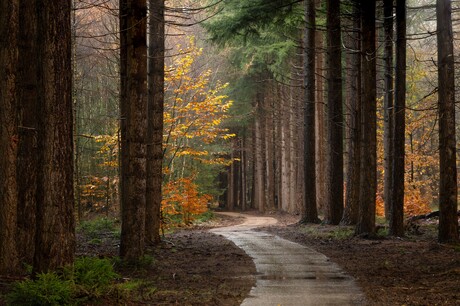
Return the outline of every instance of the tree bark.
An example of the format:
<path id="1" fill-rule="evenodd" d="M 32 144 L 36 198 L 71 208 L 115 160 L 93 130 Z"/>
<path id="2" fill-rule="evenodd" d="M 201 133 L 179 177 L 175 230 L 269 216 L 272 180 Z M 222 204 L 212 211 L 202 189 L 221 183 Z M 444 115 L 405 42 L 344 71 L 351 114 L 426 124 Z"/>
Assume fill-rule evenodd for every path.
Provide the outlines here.
<path id="1" fill-rule="evenodd" d="M 396 64 L 395 87 L 395 94 L 393 132 L 394 141 L 393 148 L 392 182 L 391 193 L 391 197 L 389 209 L 389 234 L 393 236 L 404 236 L 404 184 L 405 162 L 405 114 L 406 82 L 406 0 L 396 0 Z"/>
<path id="2" fill-rule="evenodd" d="M 315 223 L 319 222 L 316 201 L 316 181 L 315 136 L 316 132 L 315 129 L 316 125 L 315 118 L 315 100 L 316 88 L 315 84 L 316 80 L 315 72 L 315 54 L 316 52 L 315 39 L 316 17 L 315 0 L 305 0 L 305 19 L 307 23 L 304 30 L 304 60 L 303 64 L 304 78 L 304 124 L 305 128 L 304 135 L 304 183 L 305 187 L 304 200 L 304 207 L 303 211 L 302 222 L 311 223 Z"/>
<path id="3" fill-rule="evenodd" d="M 21 26 L 19 32 L 19 56 L 21 60 L 19 63 L 19 132 L 18 161 L 17 175 L 18 183 L 18 235 L 17 239 L 18 247 L 18 254 L 21 262 L 33 265 L 36 219 L 37 174 L 39 165 L 37 159 L 38 154 L 37 150 L 38 142 L 38 118 L 39 108 L 37 96 L 38 92 L 38 64 L 37 60 L 38 46 L 37 1 L 32 1 L 20 0 L 19 18 Z"/>
<path id="4" fill-rule="evenodd" d="M 317 203 L 318 211 L 324 213 L 324 209 L 326 198 L 326 178 L 325 174 L 326 164 L 326 141 L 327 127 L 325 121 L 324 84 L 324 80 L 323 76 L 324 72 L 324 54 L 322 50 L 323 46 L 323 31 L 316 31 L 315 36 L 315 45 L 317 48 L 318 52 L 316 52 L 316 75 L 320 77 L 316 77 L 316 95 L 315 99 L 316 103 L 316 116 L 315 120 L 316 126 L 315 130 L 316 132 L 315 154 L 316 164 L 316 185 Z M 321 1 L 316 0 L 317 7 L 319 6 Z"/>
<path id="5" fill-rule="evenodd" d="M 384 14 L 384 67 L 385 73 L 384 108 L 384 196 L 385 217 L 388 221 L 390 218 L 390 212 L 392 192 L 393 160 L 393 123 L 394 119 L 393 96 L 393 24 L 393 4 L 394 0 L 384 0 L 383 4 Z"/>
<path id="6" fill-rule="evenodd" d="M 328 73 L 327 77 L 328 95 L 327 105 L 328 111 L 328 143 L 327 166 L 327 179 L 328 183 L 327 200 L 327 207 L 325 217 L 325 223 L 336 224 L 340 222 L 343 212 L 343 129 L 342 84 L 341 51 L 341 34 L 340 11 L 340 1 L 336 0 L 326 0 L 327 16 L 327 51 Z"/>
<path id="7" fill-rule="evenodd" d="M 17 204 L 18 206 L 16 172 L 18 144 L 18 136 L 16 111 L 18 106 L 17 83 L 18 47 L 17 43 L 18 39 L 17 35 L 19 27 L 19 15 L 18 10 L 19 4 L 18 0 L 0 2 L 0 208 L 0 274 L 15 272 L 18 267 L 18 260 L 16 248 Z"/>
<path id="8" fill-rule="evenodd" d="M 256 96 L 254 127 L 255 131 L 254 136 L 254 198 L 254 202 L 255 208 L 261 212 L 265 211 L 264 178 L 264 162 L 263 158 L 264 154 L 263 149 L 263 134 L 261 120 L 262 122 L 261 99 L 261 95 L 259 92 Z"/>
<path id="9" fill-rule="evenodd" d="M 148 87 L 149 91 L 148 102 L 148 143 L 147 176 L 146 217 L 146 241 L 151 244 L 160 243 L 160 221 L 162 194 L 163 170 L 162 172 L 163 156 L 163 122 L 164 100 L 164 66 L 165 42 L 164 0 L 149 0 L 149 21 L 148 72 Z"/>
<path id="10" fill-rule="evenodd" d="M 358 222 L 355 229 L 356 234 L 375 234 L 375 209 L 377 184 L 376 129 L 376 58 L 375 35 L 375 22 L 376 0 L 360 0 L 362 19 L 362 103 L 361 107 L 362 111 L 361 122 L 362 131 L 361 142 L 360 182 L 359 211 Z"/>
<path id="11" fill-rule="evenodd" d="M 127 87 L 120 90 L 125 91 L 121 101 L 121 110 L 127 112 L 123 115 L 125 122 L 125 127 L 122 131 L 122 138 L 126 147 L 122 147 L 122 151 L 127 150 L 122 155 L 121 165 L 123 178 L 122 189 L 122 222 L 120 252 L 120 256 L 127 261 L 137 261 L 144 255 L 145 239 L 146 182 L 147 178 L 146 172 L 147 156 L 146 140 L 147 122 L 147 64 L 146 25 L 147 9 L 146 0 L 122 0 L 120 4 L 120 23 L 124 26 L 121 30 L 126 36 L 121 54 L 121 65 L 127 65 L 120 70 L 126 73 L 126 80 L 121 84 Z"/>
<path id="12" fill-rule="evenodd" d="M 73 263 L 75 248 L 75 236 L 73 174 L 73 132 L 71 48 L 71 0 L 55 1 L 37 1 L 38 12 L 38 55 L 39 71 L 38 96 L 40 107 L 38 117 L 40 121 L 38 133 L 39 139 L 38 149 L 39 153 L 38 163 L 41 167 L 38 177 L 37 210 L 34 267 L 34 273 L 50 271 L 69 265 Z"/>
<path id="13" fill-rule="evenodd" d="M 454 63 L 451 1 L 447 0 L 437 0 L 436 4 L 437 26 L 438 62 L 438 83 L 439 143 L 440 176 L 439 195 L 439 202 L 440 214 L 438 240 L 441 242 L 459 242 L 459 228 L 457 212 L 457 180 L 456 157 L 455 114 L 455 78 Z"/>
<path id="14" fill-rule="evenodd" d="M 360 165 L 360 148 L 361 126 L 361 56 L 360 49 L 361 17 L 359 5 L 355 0 L 353 3 L 353 11 L 352 32 L 350 35 L 350 43 L 351 53 L 349 54 L 350 62 L 350 68 L 348 84 L 349 88 L 348 95 L 349 106 L 348 135 L 348 155 L 345 198 L 345 206 L 341 224 L 348 225 L 355 225 L 358 219 L 359 197 Z"/>

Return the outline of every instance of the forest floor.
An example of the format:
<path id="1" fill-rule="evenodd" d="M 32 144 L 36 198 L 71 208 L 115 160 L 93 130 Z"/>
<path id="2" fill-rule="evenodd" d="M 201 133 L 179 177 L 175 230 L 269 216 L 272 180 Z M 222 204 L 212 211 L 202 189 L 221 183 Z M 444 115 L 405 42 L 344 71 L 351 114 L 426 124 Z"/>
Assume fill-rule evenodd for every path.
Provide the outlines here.
<path id="1" fill-rule="evenodd" d="M 285 214 L 269 214 L 279 221 L 276 225 L 261 229 L 312 248 L 324 254 L 341 266 L 344 271 L 355 278 L 365 294 L 369 305 L 460 305 L 460 246 L 439 245 L 436 241 L 435 221 L 421 221 L 415 233 L 408 234 L 405 238 L 383 238 L 371 240 L 353 237 L 353 227 L 320 225 L 297 225 L 298 217 Z M 212 220 L 198 226 L 180 230 L 165 236 L 165 241 L 158 247 L 149 251 L 146 261 L 143 265 L 135 267 L 122 267 L 117 270 L 122 276 L 117 282 L 130 282 L 134 284 L 133 290 L 113 293 L 88 305 L 239 305 L 248 294 L 255 281 L 256 270 L 253 262 L 245 253 L 231 242 L 218 235 L 209 233 L 208 229 L 215 227 L 226 226 L 242 223 L 242 219 L 223 216 L 217 216 Z M 97 236 L 77 234 L 78 245 L 77 256 L 91 255 L 106 258 L 116 257 L 118 250 L 118 237 L 111 232 L 100 232 Z M 0 276 L 0 292 L 6 293 L 12 280 Z"/>

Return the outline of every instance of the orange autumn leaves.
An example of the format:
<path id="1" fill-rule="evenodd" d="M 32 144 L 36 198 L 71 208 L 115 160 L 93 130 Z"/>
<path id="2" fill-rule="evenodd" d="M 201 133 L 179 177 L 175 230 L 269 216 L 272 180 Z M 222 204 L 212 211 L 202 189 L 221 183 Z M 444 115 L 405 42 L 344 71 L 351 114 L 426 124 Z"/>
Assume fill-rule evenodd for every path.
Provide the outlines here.
<path id="1" fill-rule="evenodd" d="M 162 203 L 162 211 L 163 215 L 176 216 L 182 217 L 177 221 L 186 225 L 190 225 L 196 216 L 201 214 L 207 211 L 207 203 L 211 200 L 211 196 L 207 195 L 200 195 L 198 191 L 197 185 L 193 183 L 193 178 L 182 178 L 177 180 L 171 181 L 165 184 L 163 188 L 163 193 L 164 195 Z"/>

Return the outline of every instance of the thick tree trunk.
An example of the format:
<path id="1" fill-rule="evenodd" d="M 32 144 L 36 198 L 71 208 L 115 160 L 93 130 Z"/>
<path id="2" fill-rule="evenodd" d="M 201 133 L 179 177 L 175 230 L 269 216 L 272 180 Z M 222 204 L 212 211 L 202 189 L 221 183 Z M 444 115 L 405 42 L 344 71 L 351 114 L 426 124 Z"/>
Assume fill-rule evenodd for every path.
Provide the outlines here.
<path id="1" fill-rule="evenodd" d="M 384 61 L 385 79 L 384 102 L 384 196 L 385 217 L 388 221 L 390 217 L 389 211 L 391 204 L 392 191 L 393 161 L 393 123 L 394 119 L 393 96 L 393 27 L 394 23 L 393 16 L 393 4 L 394 0 L 383 0 L 384 18 Z"/>
<path id="2" fill-rule="evenodd" d="M 396 0 L 396 64 L 395 87 L 395 94 L 393 132 L 394 141 L 393 148 L 393 153 L 392 178 L 391 196 L 389 210 L 389 234 L 395 236 L 404 236 L 404 184 L 405 162 L 405 116 L 406 82 L 406 0 Z"/>
<path id="3" fill-rule="evenodd" d="M 37 1 L 32 1 L 20 0 L 19 18 L 21 25 L 19 35 L 19 56 L 21 60 L 19 63 L 19 93 L 20 97 L 19 114 L 19 137 L 17 177 L 18 181 L 18 235 L 17 239 L 20 261 L 32 265 L 33 263 L 35 240 L 35 226 L 37 181 L 38 163 L 37 158 L 38 154 L 37 150 L 38 140 L 38 116 L 39 108 L 37 96 L 38 72 L 38 68 L 37 55 L 38 51 L 37 26 Z"/>
<path id="4" fill-rule="evenodd" d="M 348 95 L 349 118 L 347 126 L 349 130 L 348 137 L 348 158 L 346 176 L 345 205 L 344 212 L 341 223 L 345 225 L 356 225 L 358 217 L 359 197 L 360 165 L 360 147 L 361 125 L 361 64 L 360 41 L 361 23 L 360 8 L 358 3 L 353 2 L 353 11 L 352 32 L 350 35 L 350 47 L 352 51 L 349 55 L 350 69 L 348 76 L 349 77 L 348 84 L 349 88 Z"/>
<path id="5" fill-rule="evenodd" d="M 358 222 L 356 226 L 356 234 L 373 234 L 375 231 L 375 211 L 377 180 L 376 133 L 376 63 L 375 30 L 375 22 L 376 0 L 361 0 L 362 20 L 362 108 L 361 124 L 362 130 L 361 143 L 360 184 L 359 207 L 359 213 Z"/>
<path id="6" fill-rule="evenodd" d="M 148 100 L 148 138 L 147 181 L 146 210 L 146 241 L 150 244 L 160 242 L 160 221 L 162 194 L 163 170 L 162 172 L 163 160 L 163 151 L 162 147 L 163 139 L 163 121 L 164 99 L 164 71 L 165 37 L 164 6 L 164 0 L 149 0 L 149 25 L 148 68 L 148 87 L 149 91 Z"/>
<path id="7" fill-rule="evenodd" d="M 302 222 L 311 223 L 318 223 L 318 216 L 316 200 L 316 183 L 315 136 L 316 132 L 315 129 L 316 125 L 315 118 L 315 100 L 316 88 L 315 84 L 316 80 L 315 72 L 315 51 L 316 53 L 315 43 L 316 13 L 314 0 L 307 0 L 305 3 L 305 18 L 307 22 L 304 32 L 304 63 L 303 61 L 304 83 L 303 85 L 305 90 L 304 97 L 304 124 L 305 128 L 304 135 L 304 183 L 305 187 L 304 200 L 305 202 L 303 211 Z"/>
<path id="8" fill-rule="evenodd" d="M 38 1 L 39 57 L 39 91 L 40 111 L 38 116 L 41 120 L 38 133 L 39 139 L 38 149 L 40 153 L 38 159 L 38 164 L 42 167 L 38 177 L 37 218 L 34 264 L 34 272 L 44 272 L 72 264 L 75 250 L 73 172 L 73 133 L 71 48 L 71 0 L 49 1 Z"/>
<path id="9" fill-rule="evenodd" d="M 125 50 L 120 54 L 127 57 L 120 61 L 127 66 L 121 69 L 126 73 L 126 78 L 122 85 L 126 86 L 123 97 L 121 110 L 127 110 L 126 114 L 122 114 L 126 125 L 121 134 L 128 146 L 121 149 L 128 151 L 122 154 L 121 166 L 123 170 L 122 197 L 122 225 L 120 251 L 120 256 L 128 261 L 134 261 L 139 259 L 144 255 L 145 239 L 146 178 L 147 150 L 146 146 L 147 116 L 147 60 L 146 27 L 147 8 L 146 0 L 127 0 L 120 3 L 121 13 L 120 17 L 122 25 L 126 25 L 121 31 L 126 31 Z"/>
<path id="10" fill-rule="evenodd" d="M 328 100 L 327 104 L 328 110 L 328 143 L 327 166 L 327 185 L 328 189 L 327 194 L 327 207 L 325 217 L 325 223 L 336 224 L 340 222 L 343 212 L 343 128 L 342 85 L 341 52 L 341 35 L 340 12 L 340 1 L 336 0 L 326 0 L 327 14 L 327 53 L 328 73 L 327 77 L 328 93 Z"/>
<path id="11" fill-rule="evenodd" d="M 459 228 L 457 212 L 457 180 L 456 157 L 455 114 L 455 80 L 452 23 L 452 14 L 451 1 L 447 0 L 437 0 L 436 10 L 437 20 L 438 65 L 438 89 L 439 135 L 440 181 L 439 200 L 440 213 L 439 228 L 438 238 L 440 242 L 459 242 Z"/>
<path id="12" fill-rule="evenodd" d="M 0 274 L 15 272 L 19 264 L 16 249 L 17 203 L 18 205 L 17 192 L 16 169 L 18 141 L 17 119 L 16 112 L 18 104 L 17 85 L 17 71 L 18 57 L 17 36 L 19 24 L 19 17 L 18 12 L 19 0 L 0 2 L 0 208 Z"/>

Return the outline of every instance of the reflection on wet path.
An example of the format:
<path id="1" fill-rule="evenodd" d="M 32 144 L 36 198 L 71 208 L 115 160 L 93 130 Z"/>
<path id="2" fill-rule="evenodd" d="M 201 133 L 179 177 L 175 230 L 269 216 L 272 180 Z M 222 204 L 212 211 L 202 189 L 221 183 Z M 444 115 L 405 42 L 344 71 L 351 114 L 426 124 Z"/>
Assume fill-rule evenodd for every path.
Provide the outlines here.
<path id="1" fill-rule="evenodd" d="M 213 233 L 221 235 L 233 242 L 253 258 L 258 273 L 256 285 L 251 291 L 249 297 L 244 300 L 242 305 L 349 305 L 363 305 L 363 295 L 352 278 L 344 273 L 337 265 L 333 263 L 324 255 L 309 248 L 265 232 L 254 231 L 253 228 L 276 224 L 277 220 L 269 217 L 261 217 L 230 213 L 225 214 L 246 217 L 246 221 L 242 224 L 235 226 L 213 229 Z"/>

